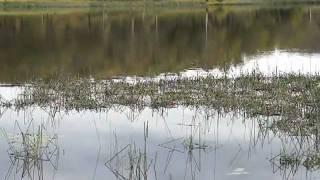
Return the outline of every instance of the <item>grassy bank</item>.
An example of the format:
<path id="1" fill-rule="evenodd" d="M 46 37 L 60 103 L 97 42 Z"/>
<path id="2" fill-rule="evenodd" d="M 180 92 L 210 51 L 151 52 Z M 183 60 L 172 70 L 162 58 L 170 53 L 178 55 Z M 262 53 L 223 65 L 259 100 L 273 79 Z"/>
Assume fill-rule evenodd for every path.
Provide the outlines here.
<path id="1" fill-rule="evenodd" d="M 50 8 L 98 8 L 100 7 L 116 9 L 133 9 L 145 7 L 169 7 L 167 8 L 174 7 L 203 7 L 207 5 L 205 1 L 178 0 L 170 1 L 113 1 L 88 1 L 82 0 L 78 1 L 68 0 L 60 0 L 52 1 L 54 0 L 36 1 L 21 1 L 11 0 L 9 1 L 0 1 L 0 8 L 6 8 L 8 9 L 12 8 L 27 9 Z"/>
<path id="2" fill-rule="evenodd" d="M 164 7 L 168 8 L 173 7 L 200 7 L 221 6 L 244 5 L 253 5 L 272 6 L 300 4 L 318 4 L 320 1 L 318 0 L 282 0 L 278 1 L 274 0 L 158 0 L 152 1 L 144 0 L 135 0 L 131 1 L 125 0 L 111 0 L 113 1 L 105 0 L 44 0 L 40 1 L 28 0 L 0 0 L 0 8 L 5 9 L 17 9 L 15 8 L 24 9 L 28 9 L 51 8 L 85 8 L 100 7 L 116 9 L 130 9 L 150 7 Z"/>

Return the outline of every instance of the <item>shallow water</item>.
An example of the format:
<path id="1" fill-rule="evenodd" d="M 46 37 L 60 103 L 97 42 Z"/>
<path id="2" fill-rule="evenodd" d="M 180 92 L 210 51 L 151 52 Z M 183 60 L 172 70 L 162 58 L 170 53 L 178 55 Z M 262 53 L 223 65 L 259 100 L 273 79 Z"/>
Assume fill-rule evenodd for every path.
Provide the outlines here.
<path id="1" fill-rule="evenodd" d="M 319 179 L 320 175 L 317 164 L 310 169 L 304 164 L 310 155 L 317 155 L 319 144 L 317 138 L 312 136 L 295 136 L 290 134 L 290 129 L 274 131 L 268 128 L 277 117 L 263 117 L 249 118 L 238 112 L 222 113 L 206 107 L 193 107 L 173 106 L 169 108 L 152 109 L 148 107 L 141 109 L 118 105 L 97 111 L 84 110 L 80 111 L 71 110 L 67 111 L 33 105 L 17 110 L 13 108 L 1 108 L 0 124 L 1 130 L 0 147 L 0 176 L 6 179 L 103 179 L 130 179 L 130 173 L 132 179 L 143 179 L 144 175 L 149 179 L 282 179 Z M 22 87 L 11 87 L 11 94 L 6 87 L 0 89 L 2 97 L 9 100 L 22 92 Z M 138 170 L 141 176 L 134 174 Z"/>
<path id="2" fill-rule="evenodd" d="M 49 152 L 53 152 L 57 147 L 57 153 L 50 157 L 50 162 L 44 160 L 41 168 L 30 165 L 23 168 L 23 160 L 14 163 L 10 163 L 8 140 L 1 138 L 0 158 L 1 162 L 0 175 L 4 178 L 7 174 L 9 179 L 18 179 L 23 175 L 28 179 L 38 179 L 38 171 L 46 179 L 116 179 L 107 166 L 110 159 L 128 145 L 135 145 L 136 149 L 144 153 L 144 123 L 148 122 L 148 137 L 146 141 L 146 153 L 148 166 L 147 177 L 154 180 L 156 175 L 158 179 L 219 179 L 292 179 L 316 179 L 320 177 L 317 171 L 311 173 L 302 166 L 293 172 L 289 167 L 279 167 L 280 160 L 276 156 L 284 150 L 290 152 L 296 152 L 305 151 L 303 147 L 296 149 L 295 144 L 298 140 L 284 135 L 280 137 L 270 132 L 264 134 L 253 119 L 247 119 L 229 114 L 219 117 L 216 113 L 201 109 L 187 109 L 180 107 L 166 110 L 162 112 L 154 112 L 150 109 L 146 109 L 140 112 L 134 112 L 126 107 L 119 107 L 119 109 L 101 113 L 91 112 L 79 112 L 57 113 L 54 121 L 45 109 L 31 108 L 18 113 L 8 109 L 2 116 L 0 126 L 11 136 L 22 136 L 18 133 L 36 132 L 39 124 L 43 125 L 46 136 L 56 138 L 56 142 L 47 147 Z M 129 150 L 126 149 L 110 162 L 110 168 L 118 169 L 120 174 L 129 178 Z M 184 145 L 192 135 L 194 147 L 198 143 L 204 147 L 191 149 Z M 31 123 L 30 128 L 25 127 Z M 14 167 L 10 172 L 10 166 Z M 205 117 L 210 114 L 210 118 Z"/>
<path id="3" fill-rule="evenodd" d="M 9 86 L 13 84 L 26 81 L 32 78 L 48 78 L 58 74 L 105 79 L 113 77 L 123 77 L 129 79 L 137 77 L 155 77 L 182 76 L 189 77 L 215 75 L 227 71 L 232 77 L 244 73 L 259 72 L 265 75 L 271 75 L 285 73 L 316 74 L 320 73 L 320 25 L 320 8 L 316 6 L 294 6 L 281 8 L 261 7 L 235 7 L 187 10 L 154 11 L 108 11 L 96 10 L 61 14 L 57 13 L 26 15 L 0 15 L 0 80 L 3 85 L 0 89 L 0 97 L 7 100 L 13 99 L 23 90 L 23 86 Z M 205 107 L 191 108 L 180 106 L 161 109 L 139 109 L 118 105 L 102 111 L 59 111 L 53 108 L 34 106 L 22 109 L 0 107 L 0 178 L 5 179 L 129 179 L 199 179 L 230 180 L 237 179 L 256 180 L 308 179 L 315 180 L 320 178 L 319 168 L 306 169 L 306 158 L 311 154 L 319 155 L 319 137 L 309 136 L 293 136 L 285 131 L 270 131 L 268 124 L 274 117 L 247 118 L 239 112 L 221 113 Z"/>

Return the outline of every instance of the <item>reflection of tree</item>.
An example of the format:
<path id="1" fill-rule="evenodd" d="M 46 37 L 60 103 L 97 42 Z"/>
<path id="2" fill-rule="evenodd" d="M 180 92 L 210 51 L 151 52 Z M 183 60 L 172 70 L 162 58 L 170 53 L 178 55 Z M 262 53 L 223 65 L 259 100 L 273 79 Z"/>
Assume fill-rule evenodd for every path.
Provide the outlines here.
<path id="1" fill-rule="evenodd" d="M 150 14 L 142 17 L 139 12 L 122 13 L 110 12 L 107 19 L 103 18 L 105 14 L 100 12 L 84 13 L 74 13 L 62 15 L 7 16 L 0 17 L 0 48 L 1 74 L 2 80 L 11 80 L 15 79 L 22 80 L 29 76 L 40 76 L 45 77 L 62 72 L 85 76 L 91 74 L 97 77 L 104 77 L 122 74 L 139 75 L 149 73 L 157 73 L 167 71 L 178 71 L 192 66 L 207 67 L 226 65 L 241 62 L 242 54 L 251 55 L 259 51 L 273 50 L 275 47 L 287 49 L 299 49 L 311 51 L 318 51 L 319 28 L 317 24 L 317 16 L 313 15 L 313 22 L 306 21 L 309 17 L 309 10 L 294 8 L 264 9 L 242 10 L 218 7 L 207 14 L 203 12 L 169 13 Z M 207 37 L 204 31 L 206 21 Z"/>

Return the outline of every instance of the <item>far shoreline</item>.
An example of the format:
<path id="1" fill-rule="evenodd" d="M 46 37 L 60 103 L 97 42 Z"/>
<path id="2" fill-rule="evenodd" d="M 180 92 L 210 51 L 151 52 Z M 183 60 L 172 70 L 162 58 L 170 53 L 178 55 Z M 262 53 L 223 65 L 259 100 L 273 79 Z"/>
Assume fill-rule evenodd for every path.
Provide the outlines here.
<path id="1" fill-rule="evenodd" d="M 306 1 L 300 0 L 286 0 L 274 1 L 252 0 L 192 0 L 176 0 L 166 1 L 162 0 L 154 1 L 147 0 L 141 1 L 142 0 L 126 1 L 117 0 L 113 1 L 107 1 L 99 0 L 101 1 L 78 0 L 44 0 L 40 1 L 18 0 L 0 0 L 0 9 L 4 10 L 17 9 L 49 9 L 58 8 L 64 9 L 77 8 L 75 9 L 84 8 L 97 8 L 120 9 L 132 9 L 151 8 L 159 9 L 186 8 L 201 8 L 239 6 L 253 6 L 270 7 L 274 7 L 302 5 L 320 5 L 320 0 L 310 0 Z"/>

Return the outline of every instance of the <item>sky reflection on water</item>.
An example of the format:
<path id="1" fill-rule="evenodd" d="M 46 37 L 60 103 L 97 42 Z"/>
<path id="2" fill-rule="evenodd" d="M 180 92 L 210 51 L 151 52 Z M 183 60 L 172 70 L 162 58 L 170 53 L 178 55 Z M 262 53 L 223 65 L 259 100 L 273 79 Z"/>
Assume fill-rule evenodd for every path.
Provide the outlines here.
<path id="1" fill-rule="evenodd" d="M 59 149 L 58 164 L 57 169 L 53 168 L 48 162 L 44 162 L 43 171 L 45 179 L 101 179 L 106 178 L 111 179 L 115 177 L 104 164 L 127 144 L 135 144 L 136 148 L 143 152 L 144 142 L 144 123 L 148 122 L 147 155 L 149 164 L 156 162 L 157 179 L 193 179 L 232 179 L 282 179 L 285 172 L 291 178 L 289 169 L 278 170 L 270 160 L 284 149 L 288 151 L 294 151 L 296 140 L 284 135 L 279 137 L 271 132 L 263 133 L 259 127 L 256 120 L 230 114 L 220 116 L 216 113 L 210 111 L 210 118 L 206 118 L 209 111 L 202 109 L 191 109 L 180 107 L 165 110 L 163 114 L 146 109 L 136 113 L 125 107 L 120 107 L 120 111 L 112 109 L 105 113 L 99 113 L 87 111 L 79 112 L 57 113 L 54 122 L 45 109 L 32 108 L 19 112 L 8 110 L 2 115 L 0 124 L 4 131 L 9 134 L 19 136 L 19 131 L 13 121 L 17 120 L 23 132 L 31 122 L 36 131 L 39 124 L 45 125 L 46 136 L 57 135 L 57 145 Z M 0 174 L 3 178 L 11 165 L 8 157 L 8 143 L 5 138 L 1 138 L 0 160 L 2 165 L 0 169 Z M 306 179 L 306 175 L 312 180 L 320 177 L 315 173 L 306 172 L 305 168 L 301 167 L 294 175 L 295 179 Z M 119 168 L 127 167 L 129 161 L 127 152 L 120 155 L 122 161 L 117 162 Z M 190 150 L 186 144 L 191 136 L 194 142 L 194 147 L 198 145 L 202 148 Z M 148 179 L 155 179 L 154 168 L 151 164 L 148 173 Z M 21 171 L 12 171 L 9 179 L 19 178 Z M 276 158 L 274 164 L 280 163 Z"/>

